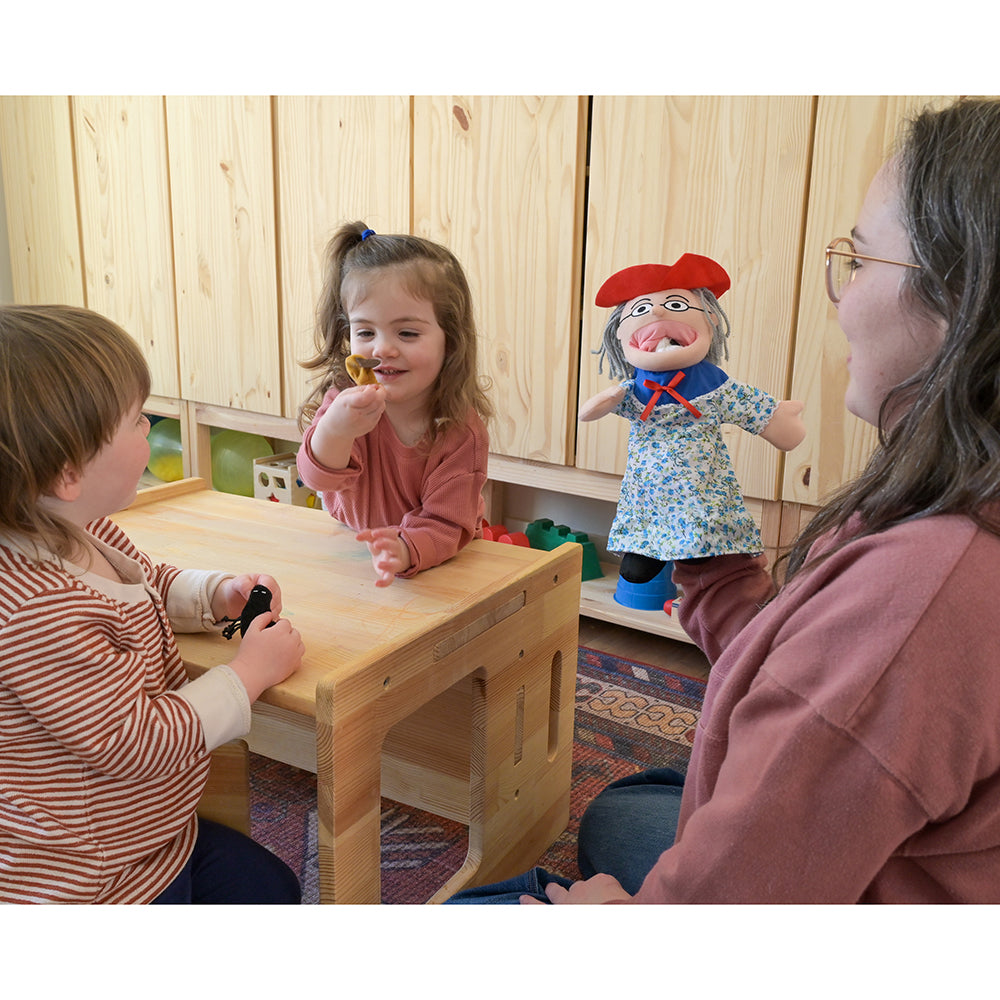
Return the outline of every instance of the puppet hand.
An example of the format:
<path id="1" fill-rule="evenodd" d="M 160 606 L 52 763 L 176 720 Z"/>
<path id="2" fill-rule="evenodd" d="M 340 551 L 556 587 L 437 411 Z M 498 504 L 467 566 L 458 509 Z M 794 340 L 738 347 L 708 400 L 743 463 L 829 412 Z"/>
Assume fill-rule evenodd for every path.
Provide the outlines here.
<path id="1" fill-rule="evenodd" d="M 787 451 L 794 449 L 805 438 L 806 430 L 802 417 L 804 406 L 802 401 L 787 400 L 779 402 L 769 422 L 759 436 L 780 450 Z"/>
<path id="2" fill-rule="evenodd" d="M 366 542 L 372 557 L 373 565 L 377 574 L 376 587 L 389 586 L 397 574 L 405 572 L 412 565 L 407 545 L 399 535 L 397 529 L 392 527 L 383 527 L 363 530 L 356 534 L 356 540 Z"/>
<path id="3" fill-rule="evenodd" d="M 628 901 L 632 897 L 623 889 L 617 879 L 607 874 L 598 874 L 589 879 L 575 882 L 567 889 L 552 881 L 545 887 L 545 893 L 552 904 L 600 904 L 616 900 Z M 522 896 L 519 901 L 523 904 L 532 904 L 542 902 L 530 896 Z"/>
<path id="4" fill-rule="evenodd" d="M 579 421 L 584 422 L 598 419 L 613 411 L 625 394 L 625 390 L 620 384 L 609 388 L 588 399 L 580 408 L 579 415 Z"/>

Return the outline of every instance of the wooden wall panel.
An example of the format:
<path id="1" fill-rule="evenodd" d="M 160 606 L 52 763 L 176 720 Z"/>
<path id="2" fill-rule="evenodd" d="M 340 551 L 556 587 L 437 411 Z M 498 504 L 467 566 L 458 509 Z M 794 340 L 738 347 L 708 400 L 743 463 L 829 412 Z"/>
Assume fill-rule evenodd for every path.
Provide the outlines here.
<path id="1" fill-rule="evenodd" d="M 579 393 L 581 401 L 610 385 L 606 366 L 601 376 L 591 352 L 598 348 L 609 311 L 594 306 L 595 293 L 606 278 L 623 267 L 646 262 L 672 263 L 685 251 L 705 254 L 720 262 L 730 274 L 733 286 L 720 301 L 731 321 L 730 360 L 723 365 L 732 378 L 759 386 L 781 399 L 787 393 L 811 139 L 812 97 L 605 97 L 597 96 L 593 108 Z M 724 433 L 744 493 L 763 499 L 777 499 L 782 455 L 762 440 L 730 426 Z M 579 427 L 576 462 L 583 469 L 621 474 L 626 466 L 628 422 L 610 415 Z"/>
<path id="2" fill-rule="evenodd" d="M 22 304 L 48 304 L 85 305 L 75 187 L 72 129 L 68 96 L 4 96 L 0 98 L 0 142 L 14 300 Z"/>
<path id="3" fill-rule="evenodd" d="M 824 96 L 818 99 L 813 166 L 806 228 L 792 388 L 792 396 L 806 400 L 804 419 L 808 430 L 805 442 L 786 459 L 782 496 L 785 501 L 815 505 L 860 472 L 878 441 L 875 429 L 847 412 L 843 403 L 848 380 L 846 342 L 825 289 L 824 248 L 835 236 L 849 236 L 871 179 L 892 150 L 901 118 L 927 104 L 946 105 L 953 99 L 944 97 Z"/>
<path id="4" fill-rule="evenodd" d="M 275 107 L 280 229 L 278 235 L 280 268 L 284 377 L 284 416 L 295 417 L 309 390 L 309 374 L 301 368 L 301 362 L 313 356 L 315 309 L 323 283 L 322 254 L 328 239 L 341 222 L 361 220 L 380 233 L 408 233 L 411 229 L 410 100 L 406 97 L 277 97 Z"/>
<path id="5" fill-rule="evenodd" d="M 492 450 L 509 456 L 559 464 L 572 464 L 573 417 L 578 365 L 579 290 L 581 277 L 582 211 L 585 174 L 586 99 L 575 97 L 415 97 L 414 101 L 414 232 L 449 246 L 468 272 L 483 346 L 481 369 L 492 379 L 497 418 L 491 427 Z"/>
<path id="6" fill-rule="evenodd" d="M 176 277 L 181 398 L 267 414 L 281 414 L 281 370 L 276 268 L 275 209 L 270 98 L 256 97 L 166 97 L 166 109 Z"/>
<path id="7" fill-rule="evenodd" d="M 178 358 L 174 276 L 164 108 L 162 97 L 92 97 L 72 97 L 81 229 L 84 252 L 86 293 L 89 307 L 113 319 L 138 341 L 151 368 L 153 394 L 179 397 Z"/>

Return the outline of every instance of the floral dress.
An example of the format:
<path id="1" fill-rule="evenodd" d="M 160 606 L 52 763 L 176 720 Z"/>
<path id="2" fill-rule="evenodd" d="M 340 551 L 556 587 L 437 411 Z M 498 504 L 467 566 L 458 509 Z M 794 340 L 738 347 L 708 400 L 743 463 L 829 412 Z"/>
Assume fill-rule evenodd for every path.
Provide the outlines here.
<path id="1" fill-rule="evenodd" d="M 722 370 L 703 362 L 696 369 L 708 366 L 722 383 L 701 394 L 687 398 L 701 414 L 697 416 L 666 392 L 659 396 L 646 420 L 639 419 L 648 402 L 637 397 L 635 384 L 647 375 L 664 385 L 675 372 L 636 372 L 636 377 L 621 383 L 627 391 L 614 412 L 630 421 L 627 465 L 607 546 L 610 552 L 640 554 L 656 559 L 669 560 L 735 553 L 759 553 L 762 548 L 759 530 L 744 506 L 741 490 L 720 427 L 728 422 L 756 435 L 768 426 L 778 401 L 764 390 L 731 380 Z M 684 393 L 684 381 L 677 383 L 677 392 Z M 691 377 L 689 385 L 700 380 Z"/>

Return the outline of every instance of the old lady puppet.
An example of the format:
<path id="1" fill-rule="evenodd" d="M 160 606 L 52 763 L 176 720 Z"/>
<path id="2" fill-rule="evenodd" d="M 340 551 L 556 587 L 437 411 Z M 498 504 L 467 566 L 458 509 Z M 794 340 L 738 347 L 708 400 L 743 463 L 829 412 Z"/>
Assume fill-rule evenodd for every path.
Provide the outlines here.
<path id="1" fill-rule="evenodd" d="M 621 581 L 641 586 L 662 575 L 669 561 L 733 553 L 757 553 L 762 549 L 758 528 L 746 509 L 720 425 L 734 424 L 787 452 L 805 438 L 801 402 L 779 401 L 761 389 L 732 380 L 717 364 L 728 351 L 729 321 L 717 301 L 731 285 L 725 269 L 708 257 L 686 252 L 673 265 L 645 264 L 625 268 L 608 278 L 597 293 L 596 305 L 613 308 L 603 334 L 598 371 L 607 356 L 610 379 L 625 379 L 587 400 L 580 409 L 580 421 L 596 420 L 612 412 L 630 421 L 627 463 L 615 517 L 608 540 L 608 550 L 622 554 Z"/>

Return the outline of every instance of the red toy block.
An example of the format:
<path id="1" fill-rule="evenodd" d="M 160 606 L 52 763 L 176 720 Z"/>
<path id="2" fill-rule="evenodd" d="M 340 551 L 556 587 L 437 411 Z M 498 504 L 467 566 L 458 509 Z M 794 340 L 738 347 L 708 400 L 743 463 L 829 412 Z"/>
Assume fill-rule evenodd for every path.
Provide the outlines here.
<path id="1" fill-rule="evenodd" d="M 514 532 L 501 535 L 497 540 L 502 543 L 516 545 L 530 548 L 530 544 L 527 535 L 523 532 Z"/>

